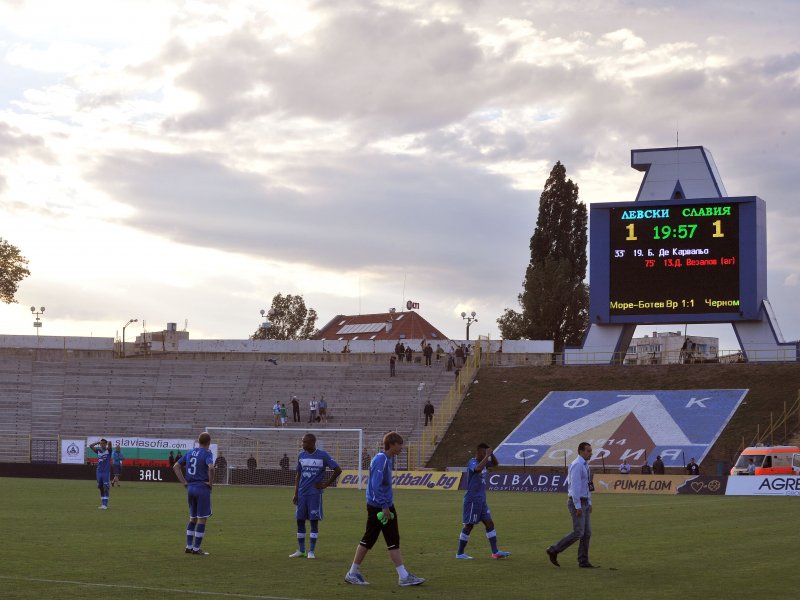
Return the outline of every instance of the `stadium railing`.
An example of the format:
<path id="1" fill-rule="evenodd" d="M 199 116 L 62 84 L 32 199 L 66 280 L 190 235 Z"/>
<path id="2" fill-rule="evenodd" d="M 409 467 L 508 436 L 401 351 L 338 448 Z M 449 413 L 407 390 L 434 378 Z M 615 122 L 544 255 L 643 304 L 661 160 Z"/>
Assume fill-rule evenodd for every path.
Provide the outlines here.
<path id="1" fill-rule="evenodd" d="M 783 405 L 783 411 L 777 415 L 770 411 L 770 424 L 762 429 L 761 424 L 757 424 L 756 434 L 748 444 L 743 436 L 742 441 L 734 456 L 738 456 L 745 447 L 760 445 L 776 445 L 776 439 L 778 444 L 784 444 L 789 443 L 793 435 L 800 431 L 800 390 L 798 390 L 797 398 L 789 406 L 785 401 Z"/>
<path id="2" fill-rule="evenodd" d="M 436 411 L 433 422 L 428 426 L 423 428 L 418 447 L 409 452 L 409 469 L 413 460 L 414 468 L 424 467 L 432 455 L 437 445 L 449 427 L 463 400 L 466 392 L 475 375 L 480 367 L 482 353 L 480 344 L 474 344 L 472 353 L 467 357 L 447 395 Z"/>

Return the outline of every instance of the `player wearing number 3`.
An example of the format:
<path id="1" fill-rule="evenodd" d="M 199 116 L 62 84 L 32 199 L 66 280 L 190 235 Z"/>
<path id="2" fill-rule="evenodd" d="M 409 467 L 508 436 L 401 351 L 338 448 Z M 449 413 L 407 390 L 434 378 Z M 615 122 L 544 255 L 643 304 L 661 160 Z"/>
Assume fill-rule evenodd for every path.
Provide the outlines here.
<path id="1" fill-rule="evenodd" d="M 214 463 L 213 456 L 209 449 L 211 438 L 210 433 L 202 432 L 198 439 L 199 446 L 189 451 L 176 462 L 173 468 L 178 479 L 187 489 L 190 518 L 186 533 L 187 538 L 185 552 L 189 554 L 200 555 L 208 555 L 200 547 L 204 537 L 206 521 L 212 515 L 211 496 L 214 474 Z M 186 467 L 186 476 L 183 472 L 182 467 Z"/>

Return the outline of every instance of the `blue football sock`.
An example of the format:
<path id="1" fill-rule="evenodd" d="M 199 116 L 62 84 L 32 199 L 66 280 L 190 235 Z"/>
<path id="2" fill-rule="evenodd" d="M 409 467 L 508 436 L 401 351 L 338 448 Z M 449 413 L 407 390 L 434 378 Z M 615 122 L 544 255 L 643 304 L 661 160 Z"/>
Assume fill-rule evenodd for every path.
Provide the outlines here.
<path id="1" fill-rule="evenodd" d="M 300 552 L 305 552 L 305 545 L 306 529 L 305 520 L 297 520 L 297 530 L 298 548 Z"/>
<path id="2" fill-rule="evenodd" d="M 490 543 L 491 547 L 493 553 L 497 553 L 498 551 L 496 535 L 496 531 L 493 529 L 486 531 L 486 535 Z"/>
<path id="3" fill-rule="evenodd" d="M 204 537 L 204 535 L 206 524 L 204 523 L 198 523 L 195 529 L 195 533 L 193 547 L 194 550 L 199 550 Z"/>
<path id="4" fill-rule="evenodd" d="M 191 521 L 187 525 L 186 537 L 187 536 L 186 548 L 192 549 L 195 535 L 195 531 L 196 523 Z"/>
<path id="5" fill-rule="evenodd" d="M 310 542 L 310 551 L 314 552 L 316 544 L 318 535 L 318 522 L 319 521 L 315 520 L 310 521 L 311 525 Z"/>
<path id="6" fill-rule="evenodd" d="M 101 502 L 103 506 L 108 506 L 109 498 L 109 487 L 104 485 L 101 491 Z"/>
<path id="7" fill-rule="evenodd" d="M 464 554 L 466 546 L 469 540 L 469 533 L 463 528 L 459 537 L 459 545 L 457 554 Z"/>

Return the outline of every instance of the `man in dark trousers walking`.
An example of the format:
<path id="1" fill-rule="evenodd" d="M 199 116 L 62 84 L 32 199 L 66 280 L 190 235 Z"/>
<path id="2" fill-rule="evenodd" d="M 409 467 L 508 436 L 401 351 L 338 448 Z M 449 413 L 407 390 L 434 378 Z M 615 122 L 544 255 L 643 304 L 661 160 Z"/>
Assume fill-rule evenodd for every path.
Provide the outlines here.
<path id="1" fill-rule="evenodd" d="M 433 418 L 435 411 L 434 407 L 429 399 L 425 405 L 423 410 L 425 417 L 425 426 L 427 426 L 429 422 L 432 424 Z"/>

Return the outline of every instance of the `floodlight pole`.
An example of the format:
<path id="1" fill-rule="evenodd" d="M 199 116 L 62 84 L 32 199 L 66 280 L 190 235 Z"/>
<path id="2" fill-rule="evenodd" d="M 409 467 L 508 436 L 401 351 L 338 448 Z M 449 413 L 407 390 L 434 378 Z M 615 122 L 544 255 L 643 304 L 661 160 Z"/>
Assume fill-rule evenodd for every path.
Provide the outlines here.
<path id="1" fill-rule="evenodd" d="M 35 322 L 34 320 L 33 325 L 36 330 L 37 339 L 39 336 L 39 331 L 42 326 L 42 321 L 40 317 L 45 311 L 45 307 L 43 306 L 37 311 L 35 305 L 30 307 L 31 312 L 35 317 Z"/>
<path id="2" fill-rule="evenodd" d="M 469 341 L 469 332 L 470 326 L 473 322 L 477 322 L 476 313 L 474 310 L 468 316 L 466 312 L 462 312 L 461 315 L 462 319 L 466 320 L 466 341 Z"/>
<path id="3" fill-rule="evenodd" d="M 35 321 L 32 323 L 36 331 L 37 339 L 37 344 L 35 360 L 38 361 L 39 341 L 39 331 L 42 326 L 42 321 L 40 317 L 45 311 L 45 307 L 41 306 L 39 310 L 37 311 L 35 306 L 31 306 L 30 309 L 32 314 L 35 315 Z"/>
<path id="4" fill-rule="evenodd" d="M 139 321 L 135 318 L 131 318 L 122 328 L 122 345 L 120 354 L 121 358 L 126 356 L 125 345 L 125 331 L 128 325 Z"/>

